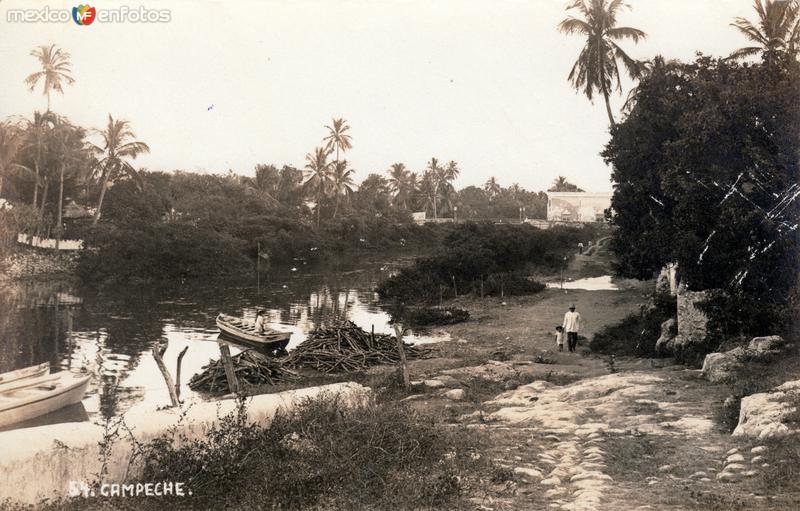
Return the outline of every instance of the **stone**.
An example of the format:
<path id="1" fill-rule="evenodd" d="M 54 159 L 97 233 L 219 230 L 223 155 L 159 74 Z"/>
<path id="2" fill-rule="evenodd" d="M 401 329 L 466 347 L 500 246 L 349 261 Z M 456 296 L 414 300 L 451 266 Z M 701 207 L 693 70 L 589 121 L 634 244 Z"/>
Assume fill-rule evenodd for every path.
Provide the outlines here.
<path id="1" fill-rule="evenodd" d="M 462 389 L 453 389 L 444 393 L 443 396 L 448 399 L 454 401 L 460 401 L 464 399 L 465 395 L 465 391 Z"/>
<path id="2" fill-rule="evenodd" d="M 660 336 L 656 342 L 655 347 L 656 353 L 665 354 L 669 351 L 668 348 L 669 344 L 675 337 L 677 333 L 677 321 L 673 318 L 669 318 L 661 324 L 661 329 Z"/>
<path id="3" fill-rule="evenodd" d="M 542 479 L 542 473 L 538 470 L 532 468 L 518 467 L 514 468 L 514 473 L 520 475 L 524 477 L 529 478 Z"/>
<path id="4" fill-rule="evenodd" d="M 673 352 L 678 353 L 694 345 L 701 344 L 706 340 L 708 318 L 704 312 L 700 309 L 699 304 L 707 299 L 710 291 L 690 291 L 686 288 L 685 283 L 681 282 L 678 288 L 677 297 L 677 335 L 668 345 Z"/>
<path id="5" fill-rule="evenodd" d="M 733 448 L 728 451 L 727 451 L 726 455 L 731 455 L 735 454 L 739 452 L 739 449 L 737 448 Z"/>
<path id="6" fill-rule="evenodd" d="M 740 471 L 747 469 L 747 466 L 744 465 L 740 463 L 729 463 L 724 467 L 723 472 L 727 472 Z"/>
<path id="7" fill-rule="evenodd" d="M 509 380 L 518 378 L 518 371 L 509 363 L 494 361 L 488 361 L 487 363 L 479 366 L 465 367 L 446 370 L 441 372 L 445 375 L 451 376 L 457 379 L 468 378 L 479 378 L 494 382 L 501 383 Z"/>
<path id="8" fill-rule="evenodd" d="M 701 373 L 704 378 L 713 383 L 725 382 L 731 380 L 738 371 L 742 369 L 744 364 L 740 361 L 739 356 L 744 354 L 744 348 L 737 348 L 731 351 L 720 353 L 711 353 L 705 356 Z"/>
<path id="9" fill-rule="evenodd" d="M 763 463 L 765 460 L 764 456 L 756 456 L 752 458 L 751 461 L 752 464 L 756 464 Z"/>
<path id="10" fill-rule="evenodd" d="M 733 433 L 737 438 L 741 436 L 760 439 L 773 438 L 786 436 L 794 432 L 784 422 L 796 409 L 794 405 L 797 399 L 797 394 L 791 390 L 792 386 L 787 384 L 794 382 L 788 382 L 778 387 L 772 392 L 754 394 L 741 399 L 739 422 Z M 762 451 L 755 452 L 751 450 L 755 455 Z"/>
<path id="11" fill-rule="evenodd" d="M 551 489 L 546 491 L 544 495 L 544 496 L 548 498 L 552 498 L 557 497 L 563 494 L 565 490 L 562 488 L 553 488 Z"/>
<path id="12" fill-rule="evenodd" d="M 746 461 L 743 455 L 736 453 L 737 454 L 732 454 L 726 458 L 726 463 L 742 462 Z"/>
<path id="13" fill-rule="evenodd" d="M 657 468 L 661 472 L 668 472 L 672 470 L 673 468 L 673 466 L 668 464 L 667 465 L 663 465 Z"/>
<path id="14" fill-rule="evenodd" d="M 695 479 L 704 478 L 707 476 L 706 472 L 700 471 L 694 473 L 689 476 L 690 479 Z"/>
<path id="15" fill-rule="evenodd" d="M 759 472 L 756 470 L 750 470 L 743 473 L 743 475 L 747 477 L 753 477 L 757 475 L 758 475 Z"/>
<path id="16" fill-rule="evenodd" d="M 437 379 L 432 379 L 430 380 L 425 380 L 422 382 L 426 387 L 431 388 L 440 388 L 445 387 L 445 383 Z"/>
<path id="17" fill-rule="evenodd" d="M 561 480 L 557 477 L 552 477 L 543 480 L 539 483 L 545 486 L 558 486 L 561 484 Z"/>
<path id="18" fill-rule="evenodd" d="M 748 350 L 758 353 L 769 352 L 779 350 L 786 345 L 786 341 L 781 336 L 773 335 L 774 336 L 754 337 L 748 345 Z"/>
<path id="19" fill-rule="evenodd" d="M 726 482 L 734 482 L 738 480 L 738 475 L 733 473 L 727 472 L 720 472 L 716 477 L 719 481 Z"/>
<path id="20" fill-rule="evenodd" d="M 749 451 L 753 454 L 760 454 L 765 452 L 769 449 L 765 446 L 755 446 Z"/>

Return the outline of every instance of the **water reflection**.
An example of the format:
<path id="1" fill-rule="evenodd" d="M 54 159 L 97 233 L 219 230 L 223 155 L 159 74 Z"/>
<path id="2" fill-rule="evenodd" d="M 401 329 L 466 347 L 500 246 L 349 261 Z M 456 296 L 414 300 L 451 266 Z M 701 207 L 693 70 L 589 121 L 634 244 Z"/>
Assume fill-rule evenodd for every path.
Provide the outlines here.
<path id="1" fill-rule="evenodd" d="M 157 293 L 150 289 L 127 289 L 100 294 L 78 289 L 65 283 L 31 282 L 0 286 L 0 372 L 49 361 L 54 370 L 88 371 L 95 375 L 83 405 L 90 418 L 97 421 L 135 409 L 150 410 L 169 404 L 169 396 L 151 351 L 157 343 L 169 343 L 163 360 L 174 376 L 178 353 L 185 347 L 189 348 L 183 360 L 181 397 L 188 401 L 202 399 L 185 385 L 189 377 L 219 355 L 215 317 L 221 312 L 253 320 L 256 309 L 265 308 L 270 326 L 278 330 L 292 332 L 289 349 L 299 345 L 314 328 L 347 318 L 368 331 L 373 327 L 376 333 L 391 333 L 390 316 L 381 308 L 374 290 L 377 282 L 398 265 L 384 261 L 362 262 L 355 265 L 335 265 L 324 267 L 299 266 L 297 271 L 272 272 L 253 285 L 230 284 L 201 287 L 180 286 L 172 291 Z M 411 336 L 409 342 L 430 342 L 437 339 Z"/>

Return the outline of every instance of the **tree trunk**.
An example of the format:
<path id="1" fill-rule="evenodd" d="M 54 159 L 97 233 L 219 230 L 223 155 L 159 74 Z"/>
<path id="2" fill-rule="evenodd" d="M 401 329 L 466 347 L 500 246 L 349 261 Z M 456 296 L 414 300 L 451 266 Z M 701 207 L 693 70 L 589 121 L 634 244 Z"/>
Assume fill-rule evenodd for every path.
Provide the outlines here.
<path id="1" fill-rule="evenodd" d="M 35 172 L 34 191 L 32 205 L 34 209 L 37 207 L 38 199 L 39 168 L 38 157 L 37 160 L 34 162 Z"/>
<path id="2" fill-rule="evenodd" d="M 45 208 L 46 206 L 47 194 L 49 190 L 49 180 L 46 179 L 41 200 L 40 214 L 40 218 L 43 219 L 44 217 Z"/>
<path id="3" fill-rule="evenodd" d="M 169 394 L 173 408 L 179 406 L 179 401 L 173 381 L 163 361 L 163 354 L 166 350 L 166 345 L 162 351 L 157 347 L 153 347 L 152 351 L 153 357 L 165 381 Z"/>
<path id="4" fill-rule="evenodd" d="M 318 188 L 317 197 L 316 211 L 317 215 L 317 229 L 319 229 L 320 225 L 321 200 L 321 188 Z"/>
<path id="5" fill-rule="evenodd" d="M 337 214 L 340 200 L 340 197 L 337 192 L 334 211 L 332 219 L 335 219 Z"/>
<path id="6" fill-rule="evenodd" d="M 62 162 L 60 170 L 60 176 L 59 199 L 58 205 L 57 224 L 56 249 L 58 249 L 63 232 L 62 231 L 63 209 L 63 201 L 64 179 L 64 168 L 65 166 Z"/>
<path id="7" fill-rule="evenodd" d="M 96 226 L 98 222 L 101 215 L 101 210 L 105 194 L 107 189 L 107 185 L 109 178 L 109 171 L 104 172 L 103 181 L 96 211 L 93 219 L 92 226 Z"/>
<path id="8" fill-rule="evenodd" d="M 607 91 L 606 92 L 605 87 L 603 87 L 603 93 L 608 116 L 609 117 L 610 125 L 612 128 L 616 125 L 612 112 L 609 99 L 609 95 Z"/>
<path id="9" fill-rule="evenodd" d="M 4 179 L 2 175 L 0 175 L 0 198 L 2 197 L 2 193 L 4 181 Z"/>

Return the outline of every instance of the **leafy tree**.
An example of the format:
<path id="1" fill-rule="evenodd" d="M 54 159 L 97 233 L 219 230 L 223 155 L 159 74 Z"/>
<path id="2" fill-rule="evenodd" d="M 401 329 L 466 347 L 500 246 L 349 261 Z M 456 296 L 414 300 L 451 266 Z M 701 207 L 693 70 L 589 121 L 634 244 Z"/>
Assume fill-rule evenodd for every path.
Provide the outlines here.
<path id="1" fill-rule="evenodd" d="M 584 190 L 569 182 L 567 178 L 559 175 L 554 181 L 552 186 L 546 191 L 551 192 L 583 192 Z"/>
<path id="2" fill-rule="evenodd" d="M 279 170 L 273 165 L 257 164 L 255 168 L 255 177 L 251 180 L 252 186 L 256 193 L 268 203 L 273 205 L 278 202 L 279 187 L 281 179 Z"/>
<path id="3" fill-rule="evenodd" d="M 0 197 L 2 197 L 3 188 L 5 179 L 11 176 L 19 166 L 17 162 L 20 150 L 24 141 L 24 131 L 20 126 L 12 122 L 2 122 L 0 125 Z"/>
<path id="4" fill-rule="evenodd" d="M 800 64 L 788 58 L 771 65 L 740 65 L 732 61 L 700 57 L 692 64 L 658 61 L 649 76 L 643 79 L 634 105 L 625 121 L 612 130 L 612 138 L 602 155 L 614 167 L 613 223 L 617 226 L 611 246 L 618 256 L 620 274 L 647 279 L 665 263 L 678 261 L 682 280 L 692 289 L 723 289 L 728 297 L 726 304 L 737 303 L 736 324 L 754 328 L 764 322 L 747 322 L 745 318 L 780 318 L 774 312 L 793 298 L 798 266 L 798 212 L 800 144 Z M 716 311 L 733 311 L 731 307 L 718 304 Z"/>
<path id="5" fill-rule="evenodd" d="M 765 62 L 773 65 L 780 54 L 785 54 L 795 60 L 800 50 L 800 4 L 795 0 L 755 0 L 754 7 L 758 15 L 758 22 L 752 22 L 742 17 L 737 17 L 731 25 L 757 46 L 743 47 L 732 53 L 729 58 L 739 59 L 761 54 Z"/>
<path id="6" fill-rule="evenodd" d="M 100 191 L 97 206 L 92 225 L 96 225 L 99 220 L 104 199 L 109 183 L 125 175 L 129 176 L 136 180 L 140 180 L 139 176 L 127 159 L 134 159 L 142 153 L 148 153 L 150 149 L 146 143 L 136 140 L 136 136 L 130 127 L 130 121 L 115 119 L 109 114 L 107 127 L 98 133 L 103 138 L 102 146 L 93 145 L 93 150 L 101 158 L 96 166 L 99 173 Z"/>
<path id="7" fill-rule="evenodd" d="M 616 26 L 618 12 L 627 5 L 621 0 L 575 0 L 567 6 L 567 10 L 576 9 L 583 15 L 583 20 L 570 15 L 557 26 L 561 32 L 567 34 L 578 34 L 586 36 L 586 43 L 571 70 L 568 79 L 577 90 L 584 93 L 590 101 L 596 92 L 600 92 L 604 98 L 611 127 L 615 123 L 610 104 L 609 97 L 615 81 L 617 90 L 621 91 L 620 73 L 617 61 L 621 61 L 631 78 L 635 79 L 640 75 L 641 65 L 626 53 L 616 42 L 628 38 L 635 43 L 647 36 L 644 32 L 636 28 Z"/>
<path id="8" fill-rule="evenodd" d="M 42 69 L 29 75 L 25 80 L 26 84 L 32 92 L 38 83 L 42 81 L 43 87 L 43 93 L 47 98 L 47 112 L 50 112 L 51 94 L 54 90 L 63 94 L 63 84 L 71 85 L 75 81 L 71 75 L 71 69 L 70 54 L 53 45 L 48 46 L 43 45 L 32 50 L 30 54 L 37 58 Z"/>
<path id="9" fill-rule="evenodd" d="M 494 176 L 491 176 L 484 185 L 484 189 L 488 194 L 489 198 L 492 199 L 499 194 L 502 188 Z"/>

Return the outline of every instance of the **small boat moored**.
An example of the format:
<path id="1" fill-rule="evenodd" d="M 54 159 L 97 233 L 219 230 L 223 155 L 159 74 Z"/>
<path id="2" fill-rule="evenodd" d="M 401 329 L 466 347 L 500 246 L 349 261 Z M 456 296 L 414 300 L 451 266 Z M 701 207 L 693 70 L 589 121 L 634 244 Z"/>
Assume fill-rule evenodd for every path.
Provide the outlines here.
<path id="1" fill-rule="evenodd" d="M 216 319 L 216 325 L 220 330 L 222 335 L 233 341 L 250 346 L 259 348 L 265 351 L 277 354 L 283 352 L 288 344 L 291 336 L 291 332 L 281 332 L 267 328 L 263 333 L 257 333 L 253 323 L 233 316 L 223 314 L 219 314 Z"/>
<path id="2" fill-rule="evenodd" d="M 28 420 L 60 409 L 81 402 L 88 386 L 91 376 L 78 376 L 68 372 L 54 373 L 33 378 L 19 380 L 10 383 L 5 389 L 0 388 L 0 428 Z"/>
<path id="3" fill-rule="evenodd" d="M 20 369 L 0 374 L 0 392 L 5 388 L 5 386 L 21 380 L 43 376 L 49 372 L 49 363 L 46 362 L 41 364 Z"/>

